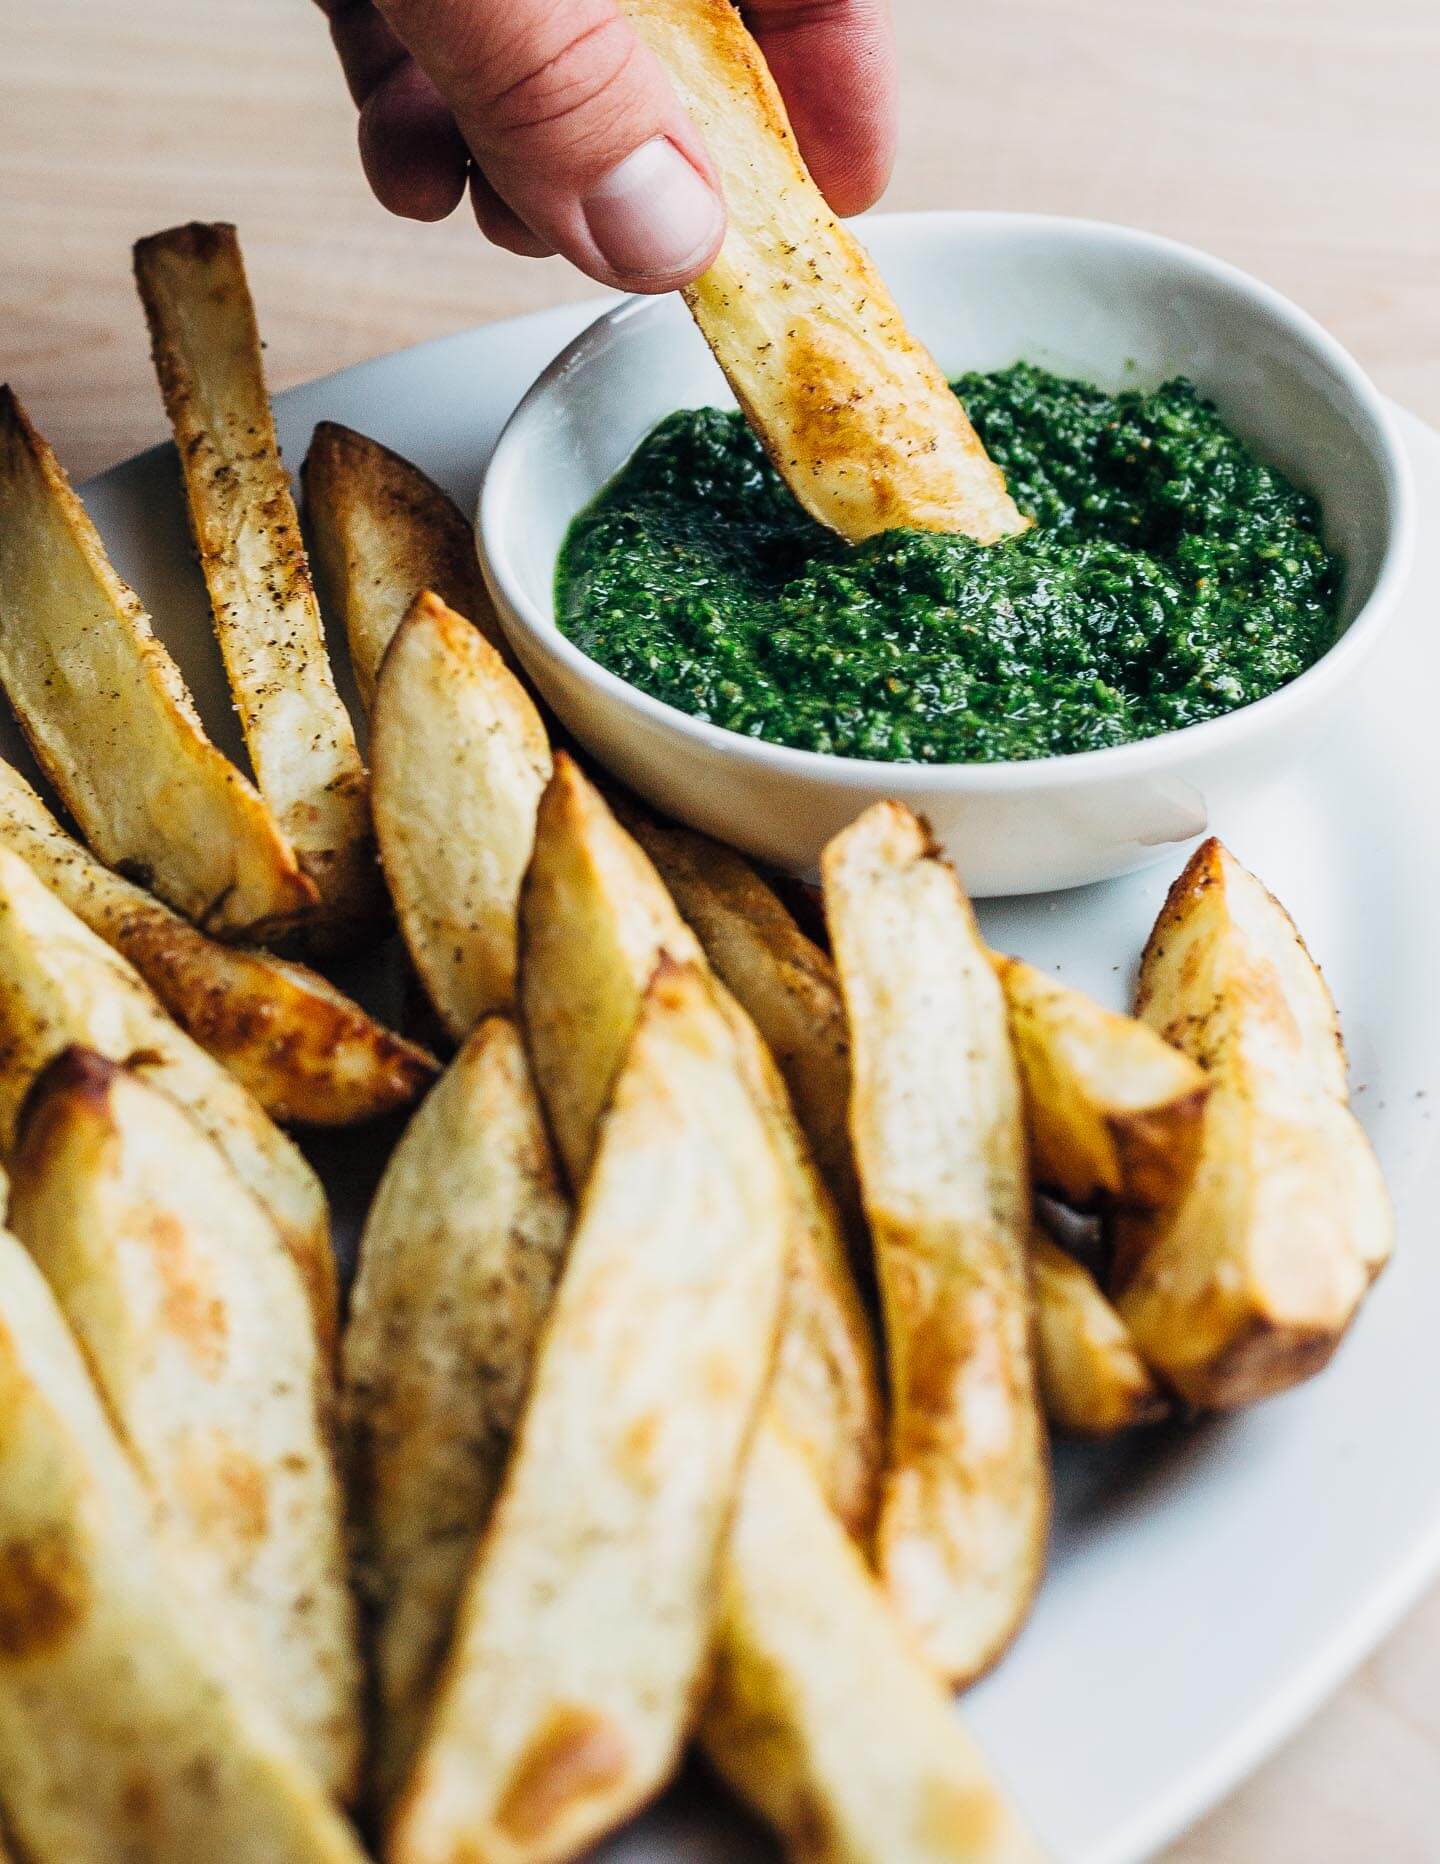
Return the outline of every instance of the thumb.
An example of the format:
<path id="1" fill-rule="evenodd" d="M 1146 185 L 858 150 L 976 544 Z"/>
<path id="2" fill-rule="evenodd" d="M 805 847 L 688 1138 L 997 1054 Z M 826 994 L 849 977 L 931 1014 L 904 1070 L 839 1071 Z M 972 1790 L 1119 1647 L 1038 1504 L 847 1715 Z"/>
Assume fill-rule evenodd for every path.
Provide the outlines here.
<path id="1" fill-rule="evenodd" d="M 491 188 L 539 237 L 599 281 L 630 290 L 664 291 L 689 282 L 710 264 L 724 235 L 724 211 L 716 178 L 700 136 L 681 108 L 658 62 L 633 33 L 612 0 L 380 0 L 392 28 L 446 99 L 472 155 Z"/>

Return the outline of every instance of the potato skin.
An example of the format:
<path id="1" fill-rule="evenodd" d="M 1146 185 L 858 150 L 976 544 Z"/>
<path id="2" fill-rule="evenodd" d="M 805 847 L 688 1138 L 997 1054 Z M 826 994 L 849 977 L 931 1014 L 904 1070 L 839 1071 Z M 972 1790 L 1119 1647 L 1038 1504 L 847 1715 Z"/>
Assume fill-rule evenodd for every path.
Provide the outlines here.
<path id="1" fill-rule="evenodd" d="M 356 682 L 367 713 L 372 709 L 381 662 L 395 632 L 415 597 L 426 589 L 481 630 L 497 651 L 505 652 L 504 639 L 479 568 L 472 525 L 451 499 L 415 465 L 376 441 L 337 422 L 321 421 L 316 427 L 301 473 L 305 504 L 322 598 L 344 627 Z"/>

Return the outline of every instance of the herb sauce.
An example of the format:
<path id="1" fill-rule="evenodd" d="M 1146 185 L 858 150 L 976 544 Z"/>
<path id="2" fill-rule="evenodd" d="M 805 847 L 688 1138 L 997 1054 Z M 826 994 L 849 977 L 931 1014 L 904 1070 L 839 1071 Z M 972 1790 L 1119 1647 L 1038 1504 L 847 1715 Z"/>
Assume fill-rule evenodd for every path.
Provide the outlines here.
<path id="1" fill-rule="evenodd" d="M 559 626 L 592 658 L 656 698 L 730 730 L 792 746 L 868 759 L 939 762 L 1027 759 L 1127 743 L 1227 713 L 1281 688 L 1321 656 L 1335 639 L 1341 573 L 1321 541 L 1318 506 L 1249 451 L 1187 380 L 1116 396 L 1024 363 L 954 385 L 1032 529 L 992 546 L 953 535 L 899 529 L 851 547 L 803 513 L 739 415 L 705 408 L 668 417 L 571 528 L 557 570 Z"/>

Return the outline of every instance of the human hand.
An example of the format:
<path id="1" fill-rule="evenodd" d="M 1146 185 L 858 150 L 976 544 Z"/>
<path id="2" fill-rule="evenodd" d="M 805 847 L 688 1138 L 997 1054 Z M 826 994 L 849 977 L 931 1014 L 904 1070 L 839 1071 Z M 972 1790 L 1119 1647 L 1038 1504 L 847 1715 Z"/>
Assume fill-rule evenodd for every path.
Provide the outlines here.
<path id="1" fill-rule="evenodd" d="M 371 188 L 392 213 L 434 221 L 451 213 L 468 186 L 477 220 L 488 238 L 510 251 L 539 257 L 558 251 L 599 282 L 632 291 L 661 292 L 691 282 L 715 257 L 725 230 L 718 180 L 702 139 L 680 106 L 658 61 L 638 40 L 612 0 L 320 0 L 357 106 L 361 157 Z M 894 62 L 885 0 L 752 0 L 742 8 L 780 86 L 807 162 L 837 213 L 856 213 L 876 199 L 889 173 L 894 137 Z"/>

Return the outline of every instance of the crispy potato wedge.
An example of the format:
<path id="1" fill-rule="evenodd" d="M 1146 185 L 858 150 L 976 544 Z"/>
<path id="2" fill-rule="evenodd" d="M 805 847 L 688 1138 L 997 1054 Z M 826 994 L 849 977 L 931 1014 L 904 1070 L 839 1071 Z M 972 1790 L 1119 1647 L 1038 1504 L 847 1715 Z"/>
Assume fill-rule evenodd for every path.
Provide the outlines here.
<path id="1" fill-rule="evenodd" d="M 795 496 L 814 517 L 853 541 L 896 526 L 958 532 L 989 542 L 1026 528 L 1003 481 L 929 353 L 910 335 L 890 294 L 862 247 L 834 216 L 806 169 L 779 93 L 738 9 L 722 0 L 622 0 L 622 11 L 666 67 L 684 105 L 702 131 L 721 176 L 730 223 L 718 259 L 684 296 L 747 416 Z"/>
<path id="2" fill-rule="evenodd" d="M 134 965 L 177 1023 L 244 1085 L 275 1120 L 305 1125 L 348 1126 L 403 1109 L 414 1101 L 439 1071 L 432 1055 L 384 1027 L 315 971 L 265 951 L 219 944 L 98 860 L 68 835 L 17 771 L 0 760 L 0 844 L 15 851 L 89 928 Z"/>
<path id="3" fill-rule="evenodd" d="M 19 1242 L 0 1233 L 0 1770 L 7 1821 L 23 1858 L 109 1864 L 128 1857 L 152 1864 L 290 1864 L 362 1864 L 361 1848 L 265 1703 L 249 1693 L 184 1562 L 168 1543 L 140 1477 L 117 1437 L 49 1287 Z"/>
<path id="4" fill-rule="evenodd" d="M 873 805 L 828 845 L 821 860 L 825 903 L 852 1042 L 851 1131 L 876 1254 L 888 1346 L 892 1399 L 891 1438 L 877 1537 L 878 1570 L 895 1606 L 938 1671 L 953 1682 L 969 1681 L 993 1663 L 1023 1620 L 1042 1571 L 1049 1509 L 1047 1456 L 1031 1348 L 1027 1250 L 1031 1203 L 1020 1086 L 1002 992 L 960 884 L 917 819 L 898 803 Z"/>
<path id="5" fill-rule="evenodd" d="M 1148 1364 L 1193 1406 L 1230 1409 L 1284 1389 L 1323 1368 L 1394 1245 L 1389 1198 L 1369 1141 L 1348 1106 L 1345 1058 L 1330 992 L 1285 909 L 1213 838 L 1198 850 L 1172 888 L 1142 958 L 1136 1014 L 1205 1069 L 1210 1079 L 1198 1170 L 1177 1208 L 1117 1215 L 1113 1292 L 1118 1310 Z"/>
<path id="6" fill-rule="evenodd" d="M 627 824 L 657 869 L 714 970 L 754 1022 L 779 1067 L 817 1167 L 835 1197 L 851 1236 L 864 1239 L 864 1222 L 848 1130 L 850 1074 L 849 1034 L 830 956 L 803 933 L 782 901 L 739 853 L 696 833 L 638 817 Z"/>
<path id="7" fill-rule="evenodd" d="M 1060 1432 L 1094 1438 L 1107 1438 L 1165 1416 L 1168 1401 L 1136 1350 L 1132 1336 L 1088 1269 L 1059 1245 L 1037 1224 L 1031 1232 L 1030 1257 L 1035 1313 L 1035 1354 L 1040 1397 L 1049 1423 Z"/>
<path id="8" fill-rule="evenodd" d="M 367 1219 L 345 1340 L 344 1411 L 361 1583 L 373 1615 L 378 1713 L 374 1757 L 377 1801 L 388 1805 L 412 1764 L 429 1698 L 451 1636 L 463 1587 L 501 1479 L 569 1238 L 570 1216 L 519 1036 L 512 1023 L 497 1016 L 480 1023 L 411 1122 L 390 1160 Z"/>
<path id="9" fill-rule="evenodd" d="M 351 721 L 338 696 L 290 486 L 277 447 L 255 316 L 234 227 L 189 224 L 140 240 L 135 249 L 135 275 L 150 330 L 156 370 L 179 452 L 191 525 L 212 605 L 216 631 L 259 788 L 321 897 L 320 917 L 309 928 L 312 937 L 330 946 L 351 943 L 382 918 L 384 901 L 374 859 L 366 780 Z"/>
<path id="10" fill-rule="evenodd" d="M 1022 1083 L 1036 1182 L 1079 1210 L 1118 1203 L 1145 1209 L 1162 1209 L 1178 1201 L 1194 1172 L 1198 1158 L 1208 1080 L 1192 1060 L 1139 1021 L 1104 1009 L 1091 999 L 1017 959 L 996 955 L 994 961 L 1005 992 Z"/>
<path id="11" fill-rule="evenodd" d="M 704 963 L 699 947 L 648 859 L 567 755 L 558 752 L 554 776 L 541 803 L 534 855 L 522 895 L 521 1002 L 537 1083 L 572 1184 L 584 1185 L 602 1110 L 627 1049 L 648 979 L 662 953 L 682 963 Z M 873 1341 L 848 1265 L 835 1210 L 810 1160 L 773 1062 L 749 1020 L 726 994 L 751 1083 L 785 1162 L 794 1238 L 774 1400 L 790 1433 L 814 1459 L 833 1504 L 854 1532 L 865 1532 L 872 1516 L 879 1459 L 881 1409 Z"/>
<path id="12" fill-rule="evenodd" d="M 537 809 L 552 767 L 545 727 L 526 692 L 477 629 L 428 591 L 415 600 L 391 643 L 381 670 L 372 724 L 373 807 L 382 862 L 408 951 L 434 1007 L 451 1035 L 462 1040 L 481 1016 L 514 1004 L 518 896 L 533 844 Z"/>
<path id="13" fill-rule="evenodd" d="M 77 1044 L 124 1063 L 168 1093 L 210 1135 L 239 1177 L 273 1217 L 307 1285 L 322 1346 L 333 1354 L 337 1333 L 336 1273 L 325 1194 L 306 1160 L 239 1083 L 170 1020 L 135 970 L 73 915 L 19 856 L 0 845 L 0 1152 L 9 1155 L 21 1106 L 38 1071 L 62 1049 Z"/>
<path id="14" fill-rule="evenodd" d="M 338 423 L 323 420 L 316 426 L 301 476 L 320 592 L 345 629 L 354 675 L 367 712 L 373 705 L 380 666 L 393 635 L 416 596 L 427 590 L 474 624 L 503 656 L 508 650 L 479 568 L 472 525 L 451 499 L 417 467 L 382 444 Z"/>
<path id="15" fill-rule="evenodd" d="M 656 1792 L 677 1761 L 704 1674 L 715 1613 L 714 1578 L 779 1325 L 789 1230 L 784 1172 L 746 1080 L 732 1021 L 703 972 L 662 961 L 650 988 L 607 1116 L 512 1461 L 471 1581 L 414 1775 L 402 1796 L 388 1854 L 400 1864 L 573 1858 Z"/>
<path id="16" fill-rule="evenodd" d="M 719 1772 L 782 1834 L 788 1857 L 814 1864 L 1037 1864 L 1043 1855 L 1005 1802 L 943 1688 L 910 1648 L 860 1553 L 827 1508 L 804 1458 L 777 1427 L 763 1425 L 752 1447 L 722 1575 L 720 1653 L 703 1722 L 705 1749 Z"/>
<path id="17" fill-rule="evenodd" d="M 340 1489 L 318 1404 L 324 1378 L 305 1288 L 269 1214 L 236 1177 L 209 1137 L 166 1095 L 94 1051 L 71 1047 L 46 1066 L 26 1100 L 12 1163 L 11 1227 L 35 1259 L 79 1341 L 113 1421 L 153 1490 L 171 1542 L 179 1547 L 204 1597 L 231 1627 L 240 1660 L 318 1778 L 342 1801 L 357 1789 L 360 1754 L 360 1670 L 355 1616 L 349 1590 Z"/>
<path id="18" fill-rule="evenodd" d="M 31 748 L 88 841 L 105 862 L 141 876 L 169 904 L 209 930 L 228 936 L 273 932 L 315 905 L 316 890 L 301 872 L 293 850 L 256 790 L 207 738 L 179 670 L 158 639 L 136 595 L 115 575 L 98 534 L 50 448 L 34 430 L 10 389 L 0 387 L 0 677 Z"/>

